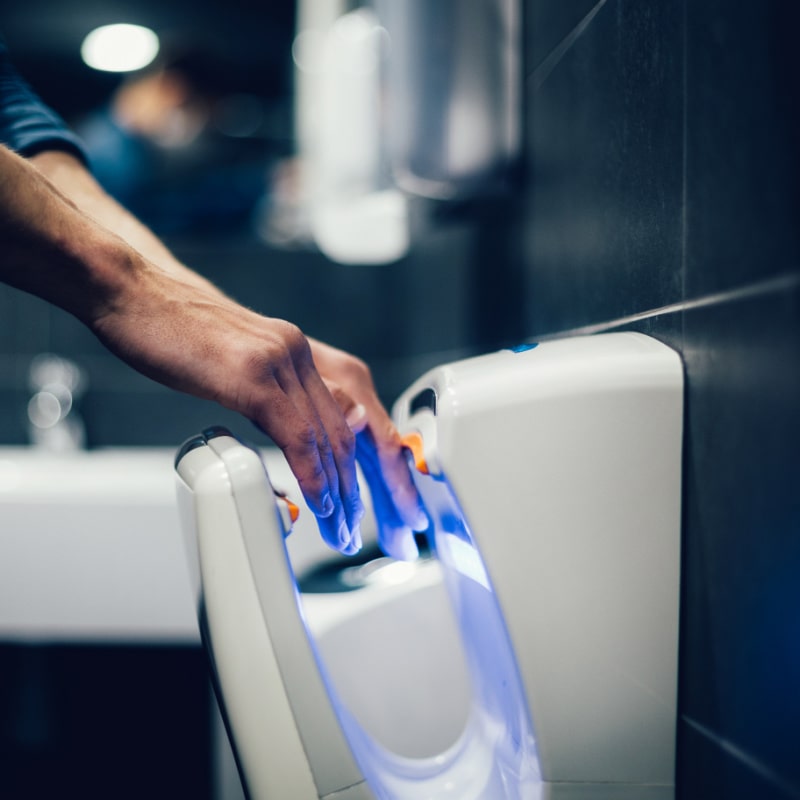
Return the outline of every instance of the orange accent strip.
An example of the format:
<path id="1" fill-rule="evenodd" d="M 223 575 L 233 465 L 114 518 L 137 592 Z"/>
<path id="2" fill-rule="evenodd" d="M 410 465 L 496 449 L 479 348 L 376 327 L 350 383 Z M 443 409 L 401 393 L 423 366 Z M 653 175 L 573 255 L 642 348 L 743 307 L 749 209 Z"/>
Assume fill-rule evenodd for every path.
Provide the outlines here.
<path id="1" fill-rule="evenodd" d="M 287 498 L 285 497 L 281 499 L 283 499 L 286 504 L 289 511 L 290 518 L 293 524 L 297 521 L 300 513 L 299 507 Z"/>
<path id="2" fill-rule="evenodd" d="M 413 456 L 417 470 L 423 474 L 428 475 L 429 469 L 424 456 L 424 446 L 422 436 L 416 432 L 412 432 L 402 437 L 401 441 L 403 446 L 410 450 Z"/>
<path id="3" fill-rule="evenodd" d="M 274 491 L 275 498 L 285 503 L 292 523 L 293 525 L 297 520 L 300 513 L 299 507 L 295 504 L 284 494 L 277 491 Z"/>

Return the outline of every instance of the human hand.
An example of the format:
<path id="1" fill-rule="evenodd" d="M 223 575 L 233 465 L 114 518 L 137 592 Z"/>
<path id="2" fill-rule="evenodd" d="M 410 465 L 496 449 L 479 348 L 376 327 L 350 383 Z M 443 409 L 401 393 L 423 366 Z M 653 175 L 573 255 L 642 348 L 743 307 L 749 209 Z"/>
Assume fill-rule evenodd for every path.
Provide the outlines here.
<path id="1" fill-rule="evenodd" d="M 402 560 L 413 560 L 419 554 L 412 532 L 426 529 L 429 523 L 420 498 L 412 482 L 409 468 L 399 434 L 377 396 L 369 369 L 364 362 L 349 354 L 317 341 L 309 339 L 314 360 L 320 374 L 345 415 L 351 428 L 356 435 L 356 455 L 370 490 L 378 528 L 379 543 L 386 554 Z"/>
<path id="2" fill-rule="evenodd" d="M 332 548 L 350 554 L 361 548 L 359 522 L 363 514 L 355 466 L 355 437 L 338 405 L 315 368 L 308 342 L 298 328 L 282 320 L 264 317 L 242 307 L 222 295 L 184 281 L 155 267 L 141 271 L 132 287 L 126 286 L 105 311 L 91 321 L 91 328 L 110 349 L 141 372 L 170 387 L 212 400 L 249 418 L 270 437 L 283 452 L 309 507 L 317 516 L 322 537 Z"/>
<path id="3" fill-rule="evenodd" d="M 359 521 L 363 514 L 355 468 L 355 436 L 315 367 L 307 340 L 296 327 L 285 321 L 261 316 L 238 305 L 204 279 L 178 262 L 157 238 L 103 192 L 82 164 L 71 155 L 44 152 L 32 164 L 0 145 L 0 250 L 0 280 L 54 303 L 83 321 L 109 349 L 142 373 L 170 387 L 217 402 L 251 419 L 282 449 L 311 510 L 317 515 L 323 539 L 335 549 L 351 554 L 360 548 Z"/>

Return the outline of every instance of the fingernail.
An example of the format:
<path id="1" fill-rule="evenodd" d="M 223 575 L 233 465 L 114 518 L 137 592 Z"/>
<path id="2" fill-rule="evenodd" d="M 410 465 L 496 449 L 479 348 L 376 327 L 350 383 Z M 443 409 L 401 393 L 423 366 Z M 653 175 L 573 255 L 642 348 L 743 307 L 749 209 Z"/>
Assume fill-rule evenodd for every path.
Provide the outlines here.
<path id="1" fill-rule="evenodd" d="M 353 528 L 351 532 L 351 538 L 349 544 L 339 550 L 345 555 L 354 555 L 358 553 L 362 546 L 362 541 L 360 532 L 357 528 Z"/>
<path id="2" fill-rule="evenodd" d="M 333 513 L 334 509 L 334 504 L 331 495 L 328 493 L 326 493 L 323 498 L 322 505 L 321 516 L 326 517 Z"/>
<path id="3" fill-rule="evenodd" d="M 366 426 L 367 418 L 367 412 L 365 407 L 361 404 L 357 404 L 350 408 L 345 417 L 347 423 L 353 433 L 358 433 Z"/>
<path id="4" fill-rule="evenodd" d="M 415 517 L 414 524 L 412 527 L 414 531 L 424 531 L 429 527 L 430 523 L 427 515 L 423 509 L 419 508 Z"/>
<path id="5" fill-rule="evenodd" d="M 415 561 L 419 556 L 419 550 L 413 536 L 409 535 L 406 535 L 402 537 L 400 545 L 400 558 L 405 561 Z"/>
<path id="6" fill-rule="evenodd" d="M 353 524 L 356 525 L 364 518 L 365 514 L 365 508 L 362 501 L 359 499 L 358 503 L 355 508 L 353 514 Z"/>
<path id="7" fill-rule="evenodd" d="M 419 556 L 419 551 L 415 540 L 408 528 L 403 529 L 396 529 L 388 532 L 384 530 L 382 538 L 383 540 L 382 547 L 385 553 L 391 557 L 401 561 L 415 561 Z"/>
<path id="8" fill-rule="evenodd" d="M 338 531 L 338 535 L 339 543 L 341 547 L 347 547 L 351 540 L 351 535 L 349 530 L 345 521 L 340 524 Z"/>

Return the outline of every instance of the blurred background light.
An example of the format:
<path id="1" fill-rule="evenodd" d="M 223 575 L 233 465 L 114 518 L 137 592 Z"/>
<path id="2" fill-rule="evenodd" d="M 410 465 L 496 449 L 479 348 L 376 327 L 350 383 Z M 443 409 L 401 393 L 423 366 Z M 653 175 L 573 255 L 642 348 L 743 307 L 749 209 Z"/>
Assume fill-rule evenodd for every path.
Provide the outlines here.
<path id="1" fill-rule="evenodd" d="M 90 32 L 85 38 L 81 47 L 81 56 L 87 65 L 98 70 L 112 72 L 126 72 L 138 70 L 150 64 L 159 52 L 159 39 L 155 32 L 143 26 L 128 24 L 113 24 L 99 27 Z"/>

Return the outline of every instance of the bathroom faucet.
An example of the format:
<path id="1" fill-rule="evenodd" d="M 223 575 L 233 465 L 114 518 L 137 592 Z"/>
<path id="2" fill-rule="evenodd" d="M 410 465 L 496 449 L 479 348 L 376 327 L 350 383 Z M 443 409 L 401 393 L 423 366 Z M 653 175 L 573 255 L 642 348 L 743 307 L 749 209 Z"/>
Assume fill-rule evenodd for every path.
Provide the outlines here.
<path id="1" fill-rule="evenodd" d="M 28 425 L 31 445 L 53 452 L 68 452 L 84 448 L 86 444 L 85 426 L 75 407 L 77 401 L 85 392 L 87 381 L 84 371 L 74 362 L 49 353 L 42 353 L 33 358 L 29 370 L 29 386 L 33 394 L 27 406 Z"/>

